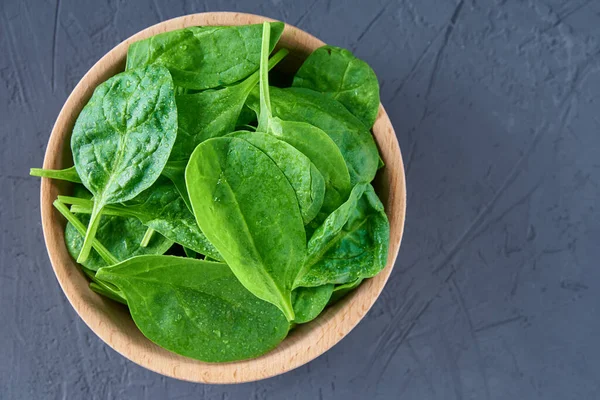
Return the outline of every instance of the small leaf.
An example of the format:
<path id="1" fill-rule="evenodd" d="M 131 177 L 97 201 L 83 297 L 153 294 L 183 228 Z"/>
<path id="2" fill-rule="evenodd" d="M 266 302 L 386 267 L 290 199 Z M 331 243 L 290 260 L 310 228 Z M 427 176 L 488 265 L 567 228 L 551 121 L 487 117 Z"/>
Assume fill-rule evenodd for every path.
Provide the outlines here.
<path id="1" fill-rule="evenodd" d="M 308 243 L 308 252 L 307 261 L 299 275 L 295 286 L 312 287 L 327 284 L 341 284 L 351 282 L 361 278 L 368 278 L 374 276 L 384 268 L 387 261 L 389 238 L 389 223 L 382 204 L 370 184 L 360 184 L 354 188 L 348 200 L 328 217 L 325 221 L 314 233 Z"/>
<path id="2" fill-rule="evenodd" d="M 338 47 L 326 45 L 315 50 L 304 62 L 295 75 L 292 86 L 310 89 L 323 93 L 340 102 L 368 128 L 372 128 L 377 116 L 380 102 L 379 95 L 379 85 L 375 73 L 367 63 L 357 58 L 348 50 Z"/>

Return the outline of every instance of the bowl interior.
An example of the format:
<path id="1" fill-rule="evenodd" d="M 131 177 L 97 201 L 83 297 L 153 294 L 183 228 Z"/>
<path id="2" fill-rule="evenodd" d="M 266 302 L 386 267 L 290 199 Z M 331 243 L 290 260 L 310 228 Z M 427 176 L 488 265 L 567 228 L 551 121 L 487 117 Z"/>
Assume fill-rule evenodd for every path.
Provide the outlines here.
<path id="1" fill-rule="evenodd" d="M 67 251 L 64 241 L 64 229 L 66 222 L 52 205 L 58 194 L 70 194 L 71 185 L 56 180 L 42 179 L 41 190 L 41 206 L 43 230 L 50 259 L 60 285 L 78 314 L 99 337 L 121 354 L 142 366 L 162 374 L 184 380 L 209 383 L 233 383 L 257 380 L 280 374 L 297 367 L 317 357 L 341 340 L 365 315 L 381 292 L 391 272 L 398 252 L 404 224 L 406 194 L 402 160 L 395 133 L 384 109 L 381 105 L 373 131 L 382 158 L 386 165 L 377 175 L 374 186 L 384 205 L 390 222 L 390 244 L 388 261 L 385 269 L 377 276 L 364 282 L 361 286 L 310 323 L 298 326 L 277 348 L 260 358 L 232 363 L 210 364 L 179 356 L 157 346 L 144 337 L 134 324 L 126 308 L 95 293 L 89 289 L 87 280 Z M 236 13 L 204 13 L 190 15 L 169 20 L 145 29 L 118 45 L 95 64 L 81 80 L 67 100 L 57 119 L 49 141 L 44 162 L 44 168 L 61 169 L 72 165 L 70 146 L 71 131 L 79 113 L 91 96 L 96 86 L 124 69 L 127 49 L 129 43 L 163 32 L 190 26 L 215 25 L 236 25 L 258 23 L 269 19 L 255 15 Z M 311 51 L 325 43 L 294 27 L 287 25 L 278 46 L 288 48 L 291 54 L 277 67 L 283 74 L 292 74 Z"/>

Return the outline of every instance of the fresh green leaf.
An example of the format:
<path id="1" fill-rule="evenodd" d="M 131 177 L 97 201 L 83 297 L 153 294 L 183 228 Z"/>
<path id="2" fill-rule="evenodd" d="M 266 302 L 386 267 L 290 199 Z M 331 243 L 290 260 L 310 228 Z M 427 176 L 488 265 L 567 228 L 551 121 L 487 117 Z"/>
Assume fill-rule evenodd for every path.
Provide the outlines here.
<path id="1" fill-rule="evenodd" d="M 352 191 L 349 199 L 328 217 L 322 225 L 314 233 L 308 243 L 308 255 L 306 263 L 299 275 L 295 286 L 312 287 L 331 283 L 340 284 L 354 281 L 361 278 L 368 278 L 374 276 L 384 268 L 387 260 L 389 237 L 389 223 L 382 204 L 370 184 L 359 184 Z"/>
<path id="2" fill-rule="evenodd" d="M 81 179 L 80 179 L 74 166 L 61 170 L 57 170 L 34 168 L 30 169 L 30 176 L 43 177 L 67 181 L 75 183 L 81 183 Z"/>
<path id="3" fill-rule="evenodd" d="M 215 26 L 193 27 L 163 33 L 134 43 L 129 46 L 127 58 L 127 70 L 153 64 L 166 66 L 172 74 L 175 85 L 192 89 L 207 89 L 231 84 L 243 79 L 258 69 L 260 57 L 262 24 L 238 26 Z M 272 51 L 283 31 L 285 25 L 280 22 L 271 23 L 271 35 L 273 39 L 269 51 Z"/>
<path id="4" fill-rule="evenodd" d="M 246 141 L 235 137 L 212 138 L 200 144 L 192 154 L 186 170 L 186 182 L 197 223 L 208 239 L 214 245 L 243 285 L 256 296 L 279 307 L 289 320 L 294 320 L 294 315 L 291 303 L 291 292 L 294 280 L 303 262 L 306 250 L 306 241 L 302 218 L 295 193 L 284 174 L 267 155 Z"/>
<path id="5" fill-rule="evenodd" d="M 240 131 L 227 135 L 245 140 L 262 151 L 276 164 L 286 177 L 295 192 L 302 216 L 305 225 L 312 221 L 318 213 L 323 203 L 325 192 L 325 182 L 322 175 L 313 163 L 305 155 L 289 144 L 268 134 L 260 132 L 250 132 Z"/>
<path id="6" fill-rule="evenodd" d="M 311 89 L 325 94 L 340 102 L 368 128 L 372 128 L 377 116 L 380 102 L 379 95 L 379 85 L 375 73 L 367 63 L 357 58 L 348 50 L 333 46 L 326 45 L 314 51 L 304 62 L 295 75 L 292 86 L 297 87 Z"/>
<path id="7" fill-rule="evenodd" d="M 302 287 L 295 289 L 292 293 L 292 299 L 295 316 L 294 322 L 298 324 L 306 323 L 316 318 L 324 309 L 333 293 L 334 285 L 330 284 L 314 287 Z"/>
<path id="8" fill-rule="evenodd" d="M 340 150 L 350 174 L 351 184 L 372 182 L 377 170 L 379 160 L 378 151 L 373 138 L 368 129 L 341 104 L 327 96 L 309 89 L 299 88 L 290 88 L 282 89 L 270 86 L 270 94 L 271 108 L 273 115 L 285 121 L 295 121 L 308 123 L 321 129 L 333 140 Z M 259 91 L 254 89 L 249 96 L 247 103 L 258 115 L 260 111 Z"/>
<path id="9" fill-rule="evenodd" d="M 285 338 L 289 329 L 289 323 L 278 308 L 256 297 L 241 285 L 227 265 L 200 260 L 168 256 L 140 256 L 110 267 L 99 269 L 96 278 L 117 286 L 124 294 L 134 321 L 143 334 L 155 343 L 175 353 L 207 362 L 226 362 L 257 357 L 274 348 Z"/>
<path id="10" fill-rule="evenodd" d="M 88 103 L 81 112 L 75 124 L 71 140 L 71 145 L 75 167 L 82 182 L 94 195 L 94 206 L 85 239 L 78 261 L 83 262 L 87 259 L 91 245 L 100 221 L 102 210 L 106 205 L 130 200 L 152 185 L 161 173 L 169 155 L 177 134 L 177 115 L 175 107 L 173 82 L 167 69 L 160 66 L 150 66 L 123 72 L 111 78 L 97 87 Z"/>

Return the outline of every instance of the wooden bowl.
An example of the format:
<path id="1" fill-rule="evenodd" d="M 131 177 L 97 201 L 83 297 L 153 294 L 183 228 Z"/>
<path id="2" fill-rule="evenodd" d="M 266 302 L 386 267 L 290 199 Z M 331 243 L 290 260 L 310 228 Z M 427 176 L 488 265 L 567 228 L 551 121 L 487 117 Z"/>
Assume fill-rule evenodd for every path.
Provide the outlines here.
<path id="1" fill-rule="evenodd" d="M 305 364 L 328 350 L 352 330 L 365 315 L 379 296 L 392 270 L 399 248 L 404 226 L 406 196 L 404 171 L 399 145 L 389 118 L 381 105 L 373 130 L 375 138 L 386 166 L 377 176 L 375 188 L 385 206 L 390 223 L 390 243 L 387 267 L 374 278 L 365 281 L 359 288 L 335 305 L 329 308 L 313 322 L 298 326 L 278 347 L 262 357 L 245 361 L 217 364 L 205 363 L 174 354 L 152 343 L 137 329 L 126 308 L 102 297 L 89 289 L 88 282 L 66 249 L 64 238 L 65 221 L 52 205 L 58 194 L 68 194 L 70 186 L 63 182 L 43 178 L 41 185 L 41 214 L 46 246 L 57 278 L 66 296 L 79 315 L 91 329 L 112 348 L 137 364 L 161 374 L 183 380 L 207 383 L 238 383 L 263 379 L 280 374 Z M 57 119 L 50 137 L 44 161 L 44 168 L 59 169 L 71 166 L 70 136 L 76 119 L 98 85 L 124 69 L 129 44 L 156 34 L 190 26 L 256 24 L 270 19 L 260 16 L 238 13 L 217 12 L 189 15 L 169 20 L 145 29 L 119 44 L 98 61 L 85 75 L 68 98 Z M 287 24 L 278 46 L 288 48 L 291 53 L 286 62 L 289 69 L 297 68 L 305 57 L 324 42 L 299 29 Z"/>

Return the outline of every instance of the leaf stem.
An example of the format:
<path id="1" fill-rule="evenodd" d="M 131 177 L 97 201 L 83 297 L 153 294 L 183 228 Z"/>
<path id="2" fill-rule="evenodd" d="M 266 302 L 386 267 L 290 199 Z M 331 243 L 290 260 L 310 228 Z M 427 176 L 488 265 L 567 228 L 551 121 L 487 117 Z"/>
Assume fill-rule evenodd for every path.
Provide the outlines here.
<path id="1" fill-rule="evenodd" d="M 60 200 L 55 200 L 53 204 L 56 209 L 66 218 L 68 222 L 72 224 L 81 235 L 84 236 L 86 232 L 86 228 L 84 224 L 74 215 L 70 212 L 66 205 L 59 201 Z M 100 256 L 107 264 L 112 265 L 116 264 L 119 262 L 117 258 L 112 255 L 109 250 L 104 247 L 97 239 L 93 239 L 93 246 Z"/>
<path id="2" fill-rule="evenodd" d="M 90 209 L 93 205 L 93 201 L 89 199 L 82 198 L 70 196 L 59 195 L 57 198 L 61 203 L 69 205 L 77 205 L 85 207 L 90 207 Z"/>
<path id="3" fill-rule="evenodd" d="M 81 179 L 80 179 L 74 166 L 62 170 L 58 170 L 35 168 L 30 168 L 30 176 L 42 177 L 61 180 L 67 181 L 75 183 L 82 183 Z"/>
<path id="4" fill-rule="evenodd" d="M 282 311 L 287 320 L 290 322 L 294 321 L 295 318 L 295 314 L 292 306 L 290 301 L 282 301 L 281 305 L 282 307 Z"/>
<path id="5" fill-rule="evenodd" d="M 268 69 L 269 71 L 273 68 L 280 62 L 289 54 L 289 50 L 282 48 L 275 53 L 268 61 Z M 261 71 L 260 69 L 251 75 L 250 75 L 243 84 L 247 84 L 249 91 L 259 82 Z"/>
<path id="6" fill-rule="evenodd" d="M 58 199 L 62 204 L 72 205 L 71 209 L 71 213 L 91 214 L 94 202 L 92 200 L 76 197 L 59 195 Z M 102 214 L 107 215 L 125 217 L 134 217 L 139 218 L 138 214 L 129 207 L 115 204 L 116 205 L 108 205 L 104 207 Z"/>
<path id="7" fill-rule="evenodd" d="M 98 229 L 104 206 L 103 202 L 102 202 L 97 199 L 94 202 L 87 230 L 85 234 L 83 245 L 77 260 L 78 263 L 83 263 L 88 259 L 89 255 L 97 230 Z"/>
<path id="8" fill-rule="evenodd" d="M 262 42 L 261 49 L 259 86 L 260 92 L 260 115 L 259 113 L 257 132 L 268 132 L 269 121 L 272 117 L 271 110 L 271 106 L 269 93 L 268 72 L 268 61 L 270 38 L 270 25 L 267 21 L 263 23 Z"/>
<path id="9" fill-rule="evenodd" d="M 155 230 L 149 227 L 148 227 L 140 243 L 140 246 L 145 248 L 146 247 L 147 247 L 155 231 Z"/>

